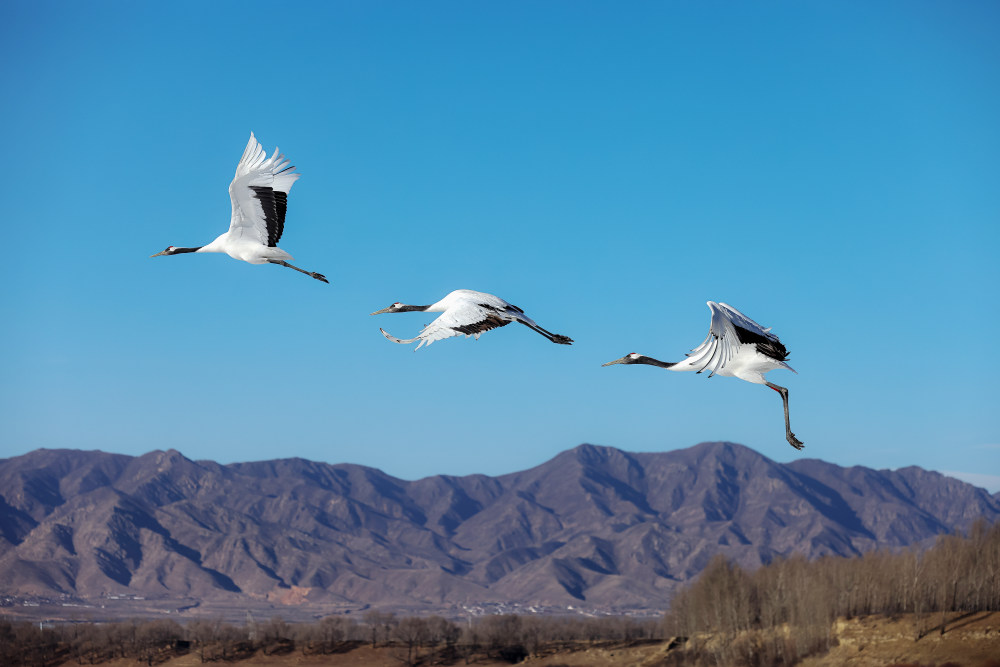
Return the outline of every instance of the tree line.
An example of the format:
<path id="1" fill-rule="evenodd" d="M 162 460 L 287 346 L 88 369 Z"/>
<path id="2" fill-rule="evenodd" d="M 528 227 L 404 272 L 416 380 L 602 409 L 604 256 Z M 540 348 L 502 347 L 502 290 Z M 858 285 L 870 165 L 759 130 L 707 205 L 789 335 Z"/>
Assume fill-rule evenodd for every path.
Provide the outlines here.
<path id="1" fill-rule="evenodd" d="M 289 623 L 278 617 L 262 622 L 231 624 L 219 619 L 196 619 L 183 625 L 170 619 L 136 620 L 113 623 L 71 623 L 54 625 L 0 620 L 0 666 L 51 667 L 71 661 L 81 665 L 96 665 L 119 658 L 133 659 L 142 664 L 155 665 L 181 654 L 195 653 L 202 663 L 233 662 L 261 653 L 268 655 L 292 654 L 323 655 L 348 652 L 364 645 L 391 650 L 400 663 L 410 666 L 425 662 L 460 664 L 484 657 L 515 663 L 530 655 L 581 642 L 660 640 L 663 620 L 656 618 L 639 619 L 626 616 L 590 617 L 567 617 L 505 614 L 471 618 L 459 623 L 437 616 L 399 616 L 390 612 L 372 610 L 358 617 L 340 615 L 326 617 L 316 623 Z"/>
<path id="2" fill-rule="evenodd" d="M 914 614 L 917 640 L 931 631 L 946 633 L 948 617 L 956 612 L 1000 611 L 1000 523 L 991 525 L 980 519 L 966 535 L 952 534 L 939 536 L 932 548 L 895 551 L 873 551 L 856 558 L 824 557 L 811 562 L 800 556 L 782 557 L 750 573 L 721 557 L 715 558 L 693 583 L 674 596 L 664 620 L 666 635 L 685 638 L 684 647 L 673 654 L 677 664 L 721 664 L 757 667 L 764 665 L 791 664 L 808 655 L 828 651 L 834 640 L 832 633 L 835 619 L 860 616 Z"/>

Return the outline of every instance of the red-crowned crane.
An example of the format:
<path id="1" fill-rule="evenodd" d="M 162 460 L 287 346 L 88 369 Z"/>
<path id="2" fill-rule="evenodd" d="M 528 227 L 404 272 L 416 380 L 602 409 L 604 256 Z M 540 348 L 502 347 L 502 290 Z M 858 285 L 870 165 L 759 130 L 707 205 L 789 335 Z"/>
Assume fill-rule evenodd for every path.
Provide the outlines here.
<path id="1" fill-rule="evenodd" d="M 804 445 L 790 430 L 787 388 L 766 381 L 763 375 L 772 370 L 782 368 L 794 371 L 785 361 L 788 357 L 788 352 L 777 336 L 727 304 L 707 301 L 712 314 L 709 334 L 701 344 L 689 353 L 683 362 L 665 362 L 633 352 L 622 358 L 603 364 L 607 366 L 617 364 L 646 364 L 674 371 L 695 371 L 699 373 L 710 369 L 710 375 L 731 376 L 753 383 L 766 385 L 780 394 L 783 402 L 787 441 L 796 449 L 802 449 Z"/>
<path id="2" fill-rule="evenodd" d="M 274 263 L 290 268 L 327 283 L 327 279 L 322 274 L 303 270 L 288 263 L 292 256 L 276 246 L 283 233 L 289 189 L 300 176 L 277 149 L 269 159 L 252 132 L 229 189 L 232 207 L 232 216 L 229 230 L 207 245 L 199 247 L 170 247 L 150 257 L 199 252 L 227 253 L 232 258 L 255 264 Z"/>
<path id="3" fill-rule="evenodd" d="M 436 303 L 425 306 L 406 305 L 398 302 L 370 315 L 415 311 L 443 313 L 424 328 L 417 337 L 403 340 L 392 336 L 380 328 L 386 338 L 396 343 L 405 344 L 420 340 L 415 350 L 439 340 L 462 334 L 478 338 L 484 332 L 507 325 L 512 322 L 519 322 L 544 336 L 553 343 L 570 345 L 573 341 L 569 337 L 549 332 L 538 325 L 519 308 L 494 295 L 470 290 L 460 289 L 452 292 Z"/>

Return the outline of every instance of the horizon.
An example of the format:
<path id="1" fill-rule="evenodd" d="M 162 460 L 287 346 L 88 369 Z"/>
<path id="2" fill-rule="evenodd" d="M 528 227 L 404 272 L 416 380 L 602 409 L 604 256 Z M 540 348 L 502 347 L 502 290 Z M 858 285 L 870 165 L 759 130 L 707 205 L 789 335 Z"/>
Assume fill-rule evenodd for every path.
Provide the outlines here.
<path id="1" fill-rule="evenodd" d="M 704 446 L 720 446 L 731 445 L 748 450 L 774 463 L 781 465 L 786 464 L 770 458 L 763 453 L 749 446 L 737 442 L 725 441 L 704 441 L 689 446 L 666 450 L 642 451 L 632 451 L 609 445 L 601 445 L 585 442 L 558 452 L 539 462 L 524 468 L 493 473 L 473 472 L 457 475 L 445 473 L 435 473 L 413 478 L 395 475 L 378 467 L 346 461 L 330 461 L 306 458 L 299 456 L 278 457 L 269 459 L 237 460 L 224 462 L 209 458 L 198 458 L 187 455 L 181 449 L 175 448 L 150 450 L 137 454 L 128 454 L 98 449 L 56 448 L 39 448 L 16 456 L 25 456 L 37 451 L 70 451 L 127 456 L 133 458 L 140 458 L 151 454 L 176 452 L 187 460 L 195 463 L 204 462 L 216 463 L 223 466 L 294 460 L 300 460 L 332 466 L 346 465 L 364 467 L 377 470 L 393 478 L 406 482 L 414 482 L 433 477 L 469 477 L 478 476 L 499 477 L 526 471 L 542 466 L 563 455 L 585 447 L 600 449 L 610 449 L 628 455 L 645 455 L 668 454 Z M 858 467 L 876 471 L 898 472 L 906 468 L 915 467 L 926 472 L 937 473 L 984 490 L 991 495 L 1000 494 L 1000 487 L 992 489 L 985 485 L 976 483 L 975 478 L 979 477 L 991 482 L 992 476 L 969 474 L 973 479 L 964 479 L 960 476 L 943 471 L 932 470 L 912 465 L 906 465 L 895 468 L 883 468 L 879 469 L 856 465 L 843 466 L 817 457 L 800 457 L 797 461 L 814 460 L 844 468 Z M 7 457 L 1 461 L 16 457 Z"/>
<path id="2" fill-rule="evenodd" d="M 915 465 L 1000 491 L 1000 358 L 978 349 L 999 328 L 1000 238 L 1000 50 L 1000 5 L 931 2 L 732 5 L 569 3 L 306 4 L 274 9 L 258 2 L 154 5 L 110 1 L 93 5 L 16 4 L 0 26 L 0 82 L 8 100 L 0 109 L 17 194 L 7 197 L 0 343 L 0 457 L 46 448 L 192 451 L 217 462 L 291 457 L 359 463 L 403 479 L 438 474 L 505 474 L 586 442 L 631 452 L 670 451 L 698 442 L 737 441 L 779 463 L 806 458 L 883 470 Z M 282 247 L 298 266 L 327 275 L 329 286 L 279 266 L 254 266 L 219 255 L 149 256 L 167 247 L 205 245 L 228 228 L 228 184 L 252 130 L 270 156 L 277 146 L 301 175 L 290 192 Z M 779 336 L 797 373 L 774 371 L 766 379 L 789 389 L 791 429 L 806 445 L 800 453 L 785 442 L 781 398 L 768 388 L 729 378 L 602 364 L 632 351 L 674 362 L 706 337 L 709 299 L 731 304 Z M 522 325 L 438 342 L 419 351 L 385 340 L 378 328 L 407 339 L 431 319 L 427 313 L 368 315 L 394 302 L 431 304 L 459 287 L 490 292 L 518 306 L 544 329 L 574 338 L 573 346 L 554 345 Z"/>

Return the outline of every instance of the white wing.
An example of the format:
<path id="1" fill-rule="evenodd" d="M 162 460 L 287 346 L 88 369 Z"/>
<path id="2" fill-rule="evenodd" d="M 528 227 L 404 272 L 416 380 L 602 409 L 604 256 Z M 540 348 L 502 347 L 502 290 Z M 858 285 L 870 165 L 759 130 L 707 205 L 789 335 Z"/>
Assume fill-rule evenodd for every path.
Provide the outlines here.
<path id="1" fill-rule="evenodd" d="M 719 304 L 711 301 L 707 302 L 712 314 L 709 334 L 703 342 L 688 354 L 690 367 L 698 368 L 698 373 L 710 368 L 710 377 L 723 368 L 735 356 L 741 345 L 749 341 L 743 340 L 737 331 L 738 327 L 759 337 L 777 340 L 769 331 L 743 315 L 737 310 L 723 303 Z"/>
<path id="2" fill-rule="evenodd" d="M 448 294 L 440 303 L 448 303 L 448 310 L 455 309 L 457 310 L 467 305 L 476 305 L 481 306 L 499 311 L 503 311 L 512 307 L 515 311 L 523 313 L 520 309 L 501 298 L 495 295 L 488 293 L 465 289 L 458 289 Z M 471 312 L 469 316 L 473 316 Z"/>
<path id="3" fill-rule="evenodd" d="M 716 310 L 723 312 L 730 323 L 743 329 L 772 340 L 778 340 L 774 334 L 770 333 L 771 327 L 763 327 L 733 307 L 725 303 L 721 303 L 707 302 L 713 311 L 713 326 L 715 321 L 715 314 Z"/>
<path id="4" fill-rule="evenodd" d="M 292 185 L 300 176 L 276 148 L 274 154 L 268 159 L 262 146 L 251 132 L 249 141 L 237 167 L 235 176 L 229 188 L 232 203 L 231 234 L 271 247 L 276 246 L 282 234 L 287 204 L 287 195 Z"/>

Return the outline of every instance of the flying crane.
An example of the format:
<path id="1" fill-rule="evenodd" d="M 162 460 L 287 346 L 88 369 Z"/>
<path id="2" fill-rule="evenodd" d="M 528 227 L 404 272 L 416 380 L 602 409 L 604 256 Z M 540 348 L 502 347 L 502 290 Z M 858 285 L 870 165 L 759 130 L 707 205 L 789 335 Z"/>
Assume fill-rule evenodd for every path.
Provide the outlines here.
<path id="1" fill-rule="evenodd" d="M 482 333 L 515 322 L 519 322 L 544 336 L 553 343 L 569 345 L 573 342 L 569 337 L 551 333 L 538 325 L 519 308 L 494 295 L 471 290 L 460 289 L 452 292 L 436 303 L 424 306 L 408 305 L 397 302 L 384 309 L 371 313 L 373 315 L 413 311 L 438 312 L 443 313 L 425 327 L 418 336 L 410 339 L 399 339 L 380 329 L 385 338 L 396 343 L 405 344 L 420 340 L 415 350 L 439 340 L 462 334 L 478 339 Z"/>
<path id="2" fill-rule="evenodd" d="M 686 355 L 687 359 L 680 362 L 665 362 L 635 353 L 601 365 L 606 366 L 617 364 L 646 364 L 674 371 L 695 371 L 699 373 L 710 369 L 710 375 L 731 376 L 753 383 L 766 385 L 780 394 L 783 402 L 787 442 L 797 449 L 802 449 L 804 445 L 792 432 L 790 428 L 787 388 L 766 381 L 763 375 L 772 370 L 783 368 L 796 372 L 785 362 L 788 357 L 788 352 L 777 336 L 770 332 L 770 327 L 764 328 L 728 304 L 707 301 L 712 315 L 709 334 L 701 344 Z"/>
<path id="3" fill-rule="evenodd" d="M 300 175 L 276 149 L 270 159 L 252 132 L 229 189 L 232 206 L 232 216 L 229 230 L 207 245 L 199 247 L 170 247 L 152 256 L 215 252 L 228 254 L 232 258 L 255 264 L 273 263 L 290 268 L 328 284 L 327 279 L 322 274 L 303 270 L 287 262 L 293 257 L 277 246 L 283 232 L 289 190 Z"/>

